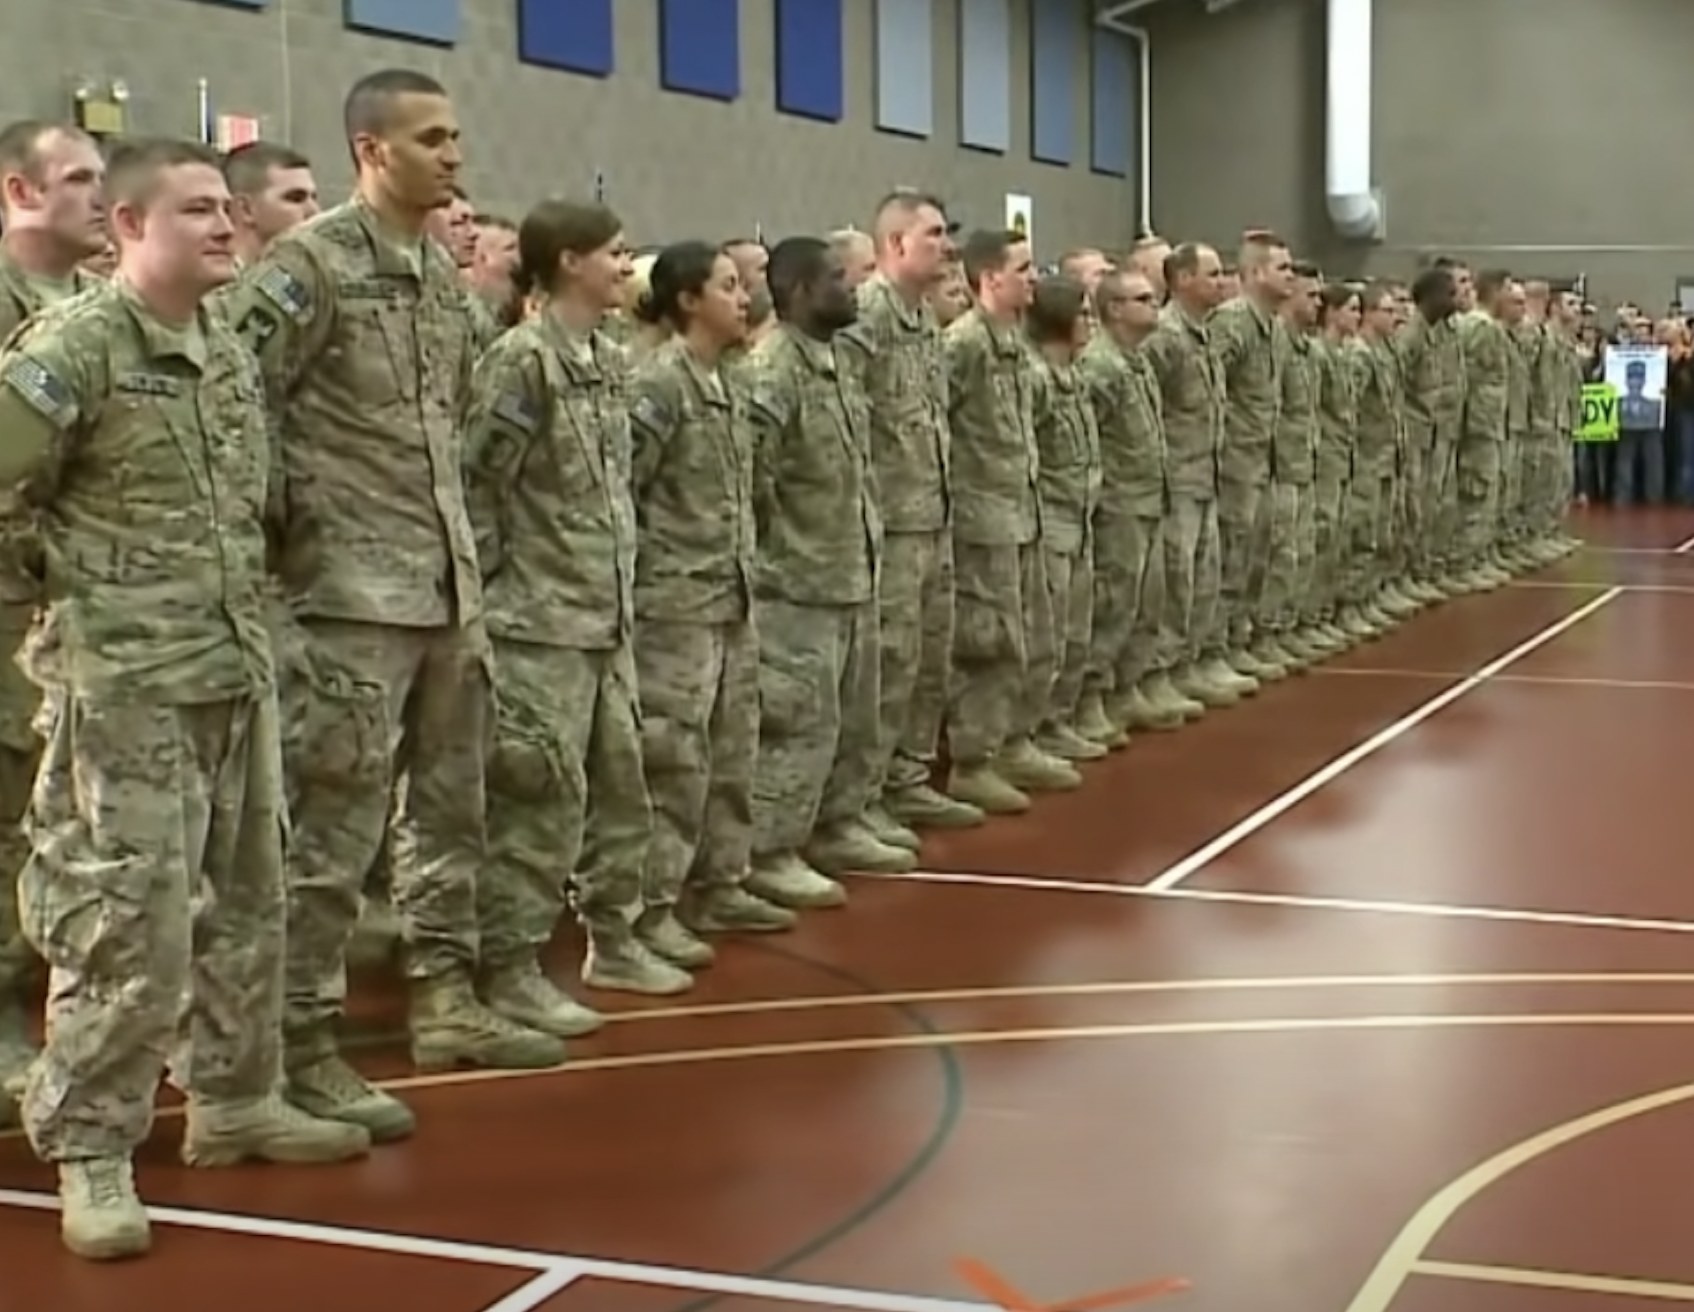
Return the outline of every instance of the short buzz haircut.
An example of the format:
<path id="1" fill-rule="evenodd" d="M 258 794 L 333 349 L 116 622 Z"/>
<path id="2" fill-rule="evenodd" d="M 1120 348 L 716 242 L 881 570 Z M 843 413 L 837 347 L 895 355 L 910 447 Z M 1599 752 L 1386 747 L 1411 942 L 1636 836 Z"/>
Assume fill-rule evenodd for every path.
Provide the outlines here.
<path id="1" fill-rule="evenodd" d="M 273 170 L 311 169 L 310 160 L 302 153 L 284 143 L 260 140 L 237 146 L 224 156 L 222 170 L 231 195 L 253 196 L 263 191 Z"/>
<path id="2" fill-rule="evenodd" d="M 42 141 L 51 134 L 62 133 L 73 138 L 86 138 L 87 134 L 76 126 L 38 119 L 27 119 L 13 122 L 0 131 L 0 173 L 18 173 L 39 182 Z"/>
<path id="3" fill-rule="evenodd" d="M 1279 235 L 1270 229 L 1259 228 L 1246 230 L 1242 235 L 1237 254 L 1237 266 L 1242 270 L 1254 268 L 1265 261 L 1272 252 L 1290 249 L 1288 243 Z"/>
<path id="4" fill-rule="evenodd" d="M 1202 252 L 1211 249 L 1199 243 L 1185 242 L 1173 247 L 1163 262 L 1162 272 L 1166 287 L 1174 289 L 1178 276 L 1185 274 L 1191 275 L 1198 272 L 1200 265 Z"/>
<path id="5" fill-rule="evenodd" d="M 1292 273 L 1296 278 L 1321 281 L 1323 276 L 1320 268 L 1314 263 L 1307 261 L 1295 261 L 1292 266 Z"/>
<path id="6" fill-rule="evenodd" d="M 1420 307 L 1425 305 L 1441 293 L 1452 289 L 1454 279 L 1452 269 L 1446 265 L 1436 264 L 1417 275 L 1411 286 L 1410 293 L 1413 302 Z"/>
<path id="7" fill-rule="evenodd" d="M 165 138 L 128 138 L 119 143 L 111 154 L 105 183 L 108 205 L 124 204 L 144 209 L 151 197 L 160 174 L 169 169 L 200 165 L 222 174 L 222 160 L 211 146 L 183 139 Z"/>
<path id="8" fill-rule="evenodd" d="M 1478 300 L 1486 301 L 1504 289 L 1514 279 L 1510 271 L 1498 268 L 1491 268 L 1481 271 L 1477 276 L 1475 286 Z"/>
<path id="9" fill-rule="evenodd" d="M 979 229 L 969 234 L 962 246 L 961 257 L 966 278 L 971 288 L 979 290 L 984 275 L 1002 270 L 1006 264 L 1011 250 L 1014 246 L 1028 244 L 1025 236 L 1009 229 Z"/>
<path id="10" fill-rule="evenodd" d="M 893 221 L 898 218 L 904 227 L 909 227 L 923 208 L 932 208 L 941 216 L 944 230 L 950 234 L 956 231 L 958 226 L 949 219 L 944 201 L 935 194 L 909 188 L 898 188 L 883 196 L 878 202 L 873 212 L 871 235 L 879 254 L 890 236 Z"/>
<path id="11" fill-rule="evenodd" d="M 1386 302 L 1391 303 L 1397 299 L 1398 285 L 1388 280 L 1379 280 L 1368 283 L 1360 293 L 1362 309 L 1367 311 L 1379 308 Z"/>
<path id="12" fill-rule="evenodd" d="M 1044 276 L 1037 283 L 1030 306 L 1025 317 L 1030 337 L 1038 343 L 1069 341 L 1075 331 L 1076 323 L 1086 312 L 1088 301 L 1086 289 L 1079 279 L 1062 273 Z"/>
<path id="13" fill-rule="evenodd" d="M 349 144 L 359 135 L 381 135 L 386 128 L 393 100 L 404 95 L 446 96 L 446 89 L 439 81 L 425 73 L 409 69 L 390 68 L 371 73 L 357 80 L 347 94 L 344 104 L 344 131 Z"/>
<path id="14" fill-rule="evenodd" d="M 473 224 L 479 228 L 488 228 L 512 232 L 517 232 L 517 224 L 507 216 L 480 212 L 473 216 Z"/>
<path id="15" fill-rule="evenodd" d="M 831 244 L 823 239 L 810 236 L 784 238 L 771 249 L 766 277 L 774 310 L 778 317 L 786 320 L 798 295 L 822 277 L 829 267 Z"/>
<path id="16" fill-rule="evenodd" d="M 1121 303 L 1130 299 L 1129 281 L 1132 277 L 1146 280 L 1144 275 L 1135 270 L 1124 270 L 1114 266 L 1105 272 L 1094 290 L 1093 299 L 1097 313 L 1102 317 Z"/>

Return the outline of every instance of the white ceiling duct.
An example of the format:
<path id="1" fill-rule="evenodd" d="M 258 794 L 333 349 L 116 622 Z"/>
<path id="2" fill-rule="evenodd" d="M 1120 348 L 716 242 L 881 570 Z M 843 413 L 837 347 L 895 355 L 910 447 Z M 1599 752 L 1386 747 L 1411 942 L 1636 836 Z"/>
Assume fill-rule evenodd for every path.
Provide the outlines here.
<path id="1" fill-rule="evenodd" d="M 1383 197 L 1372 181 L 1373 68 L 1373 0 L 1327 0 L 1326 51 L 1326 201 L 1330 220 L 1341 236 L 1356 240 L 1381 240 L 1385 234 Z"/>

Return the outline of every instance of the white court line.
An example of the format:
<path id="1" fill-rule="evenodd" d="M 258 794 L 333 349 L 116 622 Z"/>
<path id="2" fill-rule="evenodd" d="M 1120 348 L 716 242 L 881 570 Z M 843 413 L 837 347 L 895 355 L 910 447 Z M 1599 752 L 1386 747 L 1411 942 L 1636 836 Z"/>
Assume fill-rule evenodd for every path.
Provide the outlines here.
<path id="1" fill-rule="evenodd" d="M 1507 589 L 1564 590 L 1598 591 L 1615 585 L 1620 592 L 1628 593 L 1694 594 L 1694 584 L 1633 583 L 1614 585 L 1574 580 L 1545 580 L 1525 579 L 1506 584 Z"/>
<path id="2" fill-rule="evenodd" d="M 1182 887 L 1159 889 L 1146 885 L 1005 874 L 919 871 L 900 874 L 859 875 L 865 879 L 992 887 L 1181 901 L 1192 901 L 1379 914 L 1389 914 L 1647 932 L 1694 934 L 1694 921 L 1515 908 Z"/>
<path id="3" fill-rule="evenodd" d="M 1692 536 L 1671 549 L 1671 554 L 1676 555 L 1685 555 L 1694 550 L 1694 536 Z"/>
<path id="4" fill-rule="evenodd" d="M 481 1312 L 530 1312 L 581 1278 L 582 1272 L 573 1266 L 560 1265 L 542 1273 L 494 1303 L 484 1308 Z"/>
<path id="5" fill-rule="evenodd" d="M 148 1207 L 148 1215 L 159 1224 L 210 1231 L 528 1271 L 537 1276 L 484 1312 L 529 1312 L 541 1301 L 578 1280 L 587 1279 L 672 1288 L 684 1291 L 797 1303 L 864 1312 L 994 1312 L 989 1305 L 975 1302 L 600 1259 L 262 1217 L 173 1207 Z M 53 1212 L 60 1206 L 54 1195 L 0 1189 L 0 1205 Z"/>
<path id="6" fill-rule="evenodd" d="M 1362 762 L 1519 661 L 1556 638 L 1622 595 L 1622 589 L 1614 586 L 1541 630 L 1306 777 L 1149 881 L 1143 887 L 1156 892 L 1170 890 Z"/>

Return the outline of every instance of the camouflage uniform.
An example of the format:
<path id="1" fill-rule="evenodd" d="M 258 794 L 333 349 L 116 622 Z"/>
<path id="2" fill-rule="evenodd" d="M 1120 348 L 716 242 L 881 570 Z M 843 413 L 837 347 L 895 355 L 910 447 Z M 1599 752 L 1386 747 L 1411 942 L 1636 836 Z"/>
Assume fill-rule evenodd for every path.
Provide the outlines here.
<path id="1" fill-rule="evenodd" d="M 34 615 L 34 602 L 27 592 L 0 576 L 0 882 L 0 1038 L 0 1123 L 10 1116 L 10 1101 L 3 1090 L 8 1080 L 21 1075 L 33 1054 L 24 1022 L 24 1008 L 38 965 L 18 922 L 14 880 L 30 854 L 21 828 L 39 761 L 41 745 L 33 724 L 40 695 L 14 660 Z M 26 320 L 49 304 L 101 284 L 99 280 L 78 270 L 58 286 L 25 274 L 0 245 L 0 343 L 8 340 Z"/>
<path id="2" fill-rule="evenodd" d="M 285 748 L 294 836 L 289 863 L 287 1055 L 291 1097 L 306 1109 L 363 1124 L 379 1139 L 404 1136 L 414 1125 L 409 1110 L 359 1077 L 338 1056 L 334 1030 L 345 1001 L 345 954 L 365 879 L 381 849 L 394 803 L 394 890 L 405 928 L 413 1061 L 424 1069 L 464 1062 L 518 1066 L 549 1065 L 563 1058 L 562 1043 L 488 1012 L 475 996 L 477 873 L 485 852 L 483 763 L 489 694 L 480 577 L 463 493 L 460 422 L 473 364 L 473 333 L 457 271 L 436 244 L 421 237 L 410 249 L 383 232 L 370 208 L 356 200 L 327 211 L 281 237 L 228 295 L 224 313 L 261 360 L 275 432 L 273 487 L 277 566 L 286 597 L 301 626 L 302 658 L 284 670 Z"/>
<path id="3" fill-rule="evenodd" d="M 633 646 L 636 527 L 629 489 L 629 438 L 623 351 L 600 332 L 574 335 L 548 313 L 503 335 L 477 365 L 465 429 L 469 507 L 483 575 L 487 625 L 495 644 L 498 714 L 486 781 L 488 858 L 478 885 L 483 995 L 497 1011 L 520 1023 L 563 1037 L 587 1032 L 596 1022 L 545 980 L 538 963 L 563 911 L 569 884 L 590 945 L 582 976 L 592 986 L 674 994 L 690 982 L 635 939 L 653 823 L 644 780 Z"/>
<path id="4" fill-rule="evenodd" d="M 1525 443 L 1524 510 L 1527 531 L 1538 559 L 1549 561 L 1564 553 L 1557 543 L 1569 498 L 1570 479 L 1573 466 L 1572 438 L 1579 415 L 1581 372 L 1571 343 L 1552 324 L 1542 323 L 1533 330 L 1535 343 L 1530 362 L 1529 411 Z"/>
<path id="5" fill-rule="evenodd" d="M 369 1147 L 362 1129 L 311 1120 L 278 1100 L 283 982 L 283 799 L 275 673 L 265 605 L 266 422 L 254 363 L 226 326 L 204 311 L 190 328 L 168 328 L 115 283 L 90 292 L 23 330 L 0 360 L 0 421 L 7 577 L 37 585 L 41 616 L 23 648 L 24 671 L 45 696 L 43 762 L 26 823 L 33 851 L 19 884 L 24 930 L 51 968 L 47 1047 L 28 1077 L 22 1117 L 37 1154 L 61 1165 L 66 1243 L 93 1258 L 145 1248 L 146 1220 L 134 1198 L 127 1159 L 150 1132 L 155 1094 L 168 1059 L 190 1100 L 184 1159 L 213 1166 L 255 1155 L 283 1160 L 339 1160 Z"/>
<path id="6" fill-rule="evenodd" d="M 752 796 L 754 892 L 790 909 L 840 904 L 846 895 L 829 875 L 852 869 L 903 872 L 916 864 L 908 850 L 880 843 L 863 821 L 878 763 L 879 686 L 876 581 L 882 534 L 869 445 L 868 405 L 839 349 L 784 323 L 757 347 L 749 370 L 747 423 L 754 459 L 759 647 L 759 740 Z"/>
<path id="7" fill-rule="evenodd" d="M 1401 364 L 1404 392 L 1411 569 L 1415 577 L 1414 594 L 1417 600 L 1435 601 L 1448 595 L 1453 580 L 1444 577 L 1453 552 L 1457 527 L 1456 449 L 1464 412 L 1465 364 L 1459 332 L 1452 320 L 1432 324 L 1416 313 L 1400 334 L 1395 348 Z"/>
<path id="8" fill-rule="evenodd" d="M 1345 348 L 1345 361 L 1351 373 L 1357 413 L 1357 433 L 1348 518 L 1352 538 L 1342 594 L 1365 609 L 1368 618 L 1377 620 L 1377 607 L 1386 617 L 1405 616 L 1418 609 L 1394 587 L 1399 557 L 1398 471 L 1403 449 L 1398 366 L 1387 345 L 1358 336 Z"/>
<path id="9" fill-rule="evenodd" d="M 1094 522 L 1102 487 L 1100 436 L 1085 382 L 1076 365 L 1036 358 L 1033 415 L 1039 454 L 1038 496 L 1040 504 L 1045 573 L 1054 632 L 1054 678 L 1048 690 L 1031 686 L 1028 718 L 1043 726 L 1038 746 L 1063 759 L 1092 759 L 1104 749 L 1080 737 L 1075 729 L 1092 642 L 1095 557 Z"/>
<path id="10" fill-rule="evenodd" d="M 1095 335 L 1080 354 L 1078 368 L 1086 383 L 1099 434 L 1102 482 L 1094 524 L 1095 576 L 1091 654 L 1085 681 L 1084 731 L 1094 740 L 1112 743 L 1124 728 L 1170 728 L 1180 724 L 1190 705 L 1170 686 L 1168 670 L 1177 657 L 1162 635 L 1165 580 L 1164 520 L 1171 498 L 1161 397 L 1148 357 L 1101 332 Z M 1102 722 L 1095 722 L 1091 703 L 1097 700 Z"/>
<path id="11" fill-rule="evenodd" d="M 1282 354 L 1280 411 L 1272 449 L 1272 501 L 1268 532 L 1260 553 L 1263 576 L 1256 589 L 1259 600 L 1258 625 L 1268 641 L 1254 653 L 1285 668 L 1298 668 L 1325 653 L 1322 646 L 1305 640 L 1311 636 L 1302 632 L 1303 611 L 1313 576 L 1316 550 L 1316 516 L 1315 489 L 1319 435 L 1318 404 L 1318 365 L 1311 336 L 1298 328 L 1279 323 L 1279 348 Z"/>
<path id="12" fill-rule="evenodd" d="M 1347 518 L 1354 462 L 1357 422 L 1357 400 L 1340 344 L 1319 336 L 1312 339 L 1310 358 L 1314 373 L 1318 426 L 1313 486 L 1313 559 L 1303 611 L 1309 629 L 1314 627 L 1339 646 L 1350 636 L 1334 627 L 1351 536 Z"/>
<path id="13" fill-rule="evenodd" d="M 872 452 L 885 531 L 879 589 L 879 613 L 881 725 L 873 796 L 879 792 L 894 819 L 921 825 L 961 827 L 982 822 L 981 812 L 930 787 L 948 694 L 955 611 L 947 383 L 941 331 L 927 301 L 910 306 L 880 273 L 859 286 L 859 319 L 837 339 L 854 357 L 869 407 Z"/>
<path id="14" fill-rule="evenodd" d="M 1220 306 L 1207 325 L 1227 398 L 1217 500 L 1220 547 L 1220 621 L 1235 664 L 1245 675 L 1278 674 L 1242 653 L 1250 646 L 1256 599 L 1248 589 L 1257 552 L 1265 537 L 1270 480 L 1270 450 L 1280 402 L 1280 353 L 1276 350 L 1277 321 L 1245 295 Z"/>
<path id="15" fill-rule="evenodd" d="M 1541 337 L 1536 326 L 1522 322 L 1511 333 L 1512 350 L 1508 356 L 1508 382 L 1505 457 L 1502 474 L 1501 509 L 1495 535 L 1495 551 L 1514 558 L 1525 551 L 1530 537 L 1526 502 L 1530 465 L 1534 458 L 1529 435 L 1533 358 Z M 1528 566 L 1532 561 L 1525 559 L 1514 563 Z"/>
<path id="16" fill-rule="evenodd" d="M 691 356 L 683 340 L 673 339 L 647 355 L 630 379 L 632 485 L 637 527 L 635 650 L 643 728 L 644 773 L 656 823 L 644 880 L 648 905 L 662 913 L 677 907 L 693 930 L 771 928 L 768 906 L 743 889 L 751 850 L 751 789 L 758 730 L 758 642 L 751 609 L 756 537 L 752 501 L 752 457 L 738 388 Z"/>
<path id="17" fill-rule="evenodd" d="M 952 769 L 948 792 L 991 813 L 1012 813 L 1028 807 L 1022 788 L 1069 788 L 1081 781 L 1070 766 L 1035 749 L 1032 690 L 1050 689 L 1054 661 L 1052 616 L 1045 577 L 1038 492 L 1039 460 L 1033 421 L 1033 362 L 1020 330 L 994 323 L 974 308 L 946 329 L 947 393 L 953 449 L 954 541 L 957 616 L 947 728 Z"/>
<path id="18" fill-rule="evenodd" d="M 1462 422 L 1455 460 L 1459 516 L 1456 561 L 1463 565 L 1461 580 L 1469 590 L 1496 587 L 1508 577 L 1490 567 L 1502 500 L 1512 364 L 1516 350 L 1508 329 L 1492 316 L 1480 310 L 1464 315 L 1458 322 L 1465 376 Z"/>
<path id="19" fill-rule="evenodd" d="M 1257 687 L 1256 681 L 1240 675 L 1222 661 L 1226 640 L 1220 618 L 1220 552 L 1217 495 L 1222 459 L 1225 401 L 1224 382 L 1211 345 L 1209 328 L 1172 302 L 1161 311 L 1158 326 L 1143 347 L 1159 387 L 1166 439 L 1171 500 L 1164 522 L 1165 586 L 1164 645 L 1172 654 L 1174 688 L 1186 699 L 1210 706 L 1228 706 Z"/>

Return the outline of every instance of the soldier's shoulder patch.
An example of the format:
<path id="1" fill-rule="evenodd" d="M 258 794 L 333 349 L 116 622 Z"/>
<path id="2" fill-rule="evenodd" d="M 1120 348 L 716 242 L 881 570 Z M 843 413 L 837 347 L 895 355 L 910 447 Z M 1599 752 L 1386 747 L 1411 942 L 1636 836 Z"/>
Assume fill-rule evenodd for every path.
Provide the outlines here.
<path id="1" fill-rule="evenodd" d="M 303 320 L 311 308 L 311 294 L 305 284 L 291 272 L 278 264 L 271 263 L 254 276 L 255 289 L 291 319 Z"/>
<path id="2" fill-rule="evenodd" d="M 506 390 L 498 396 L 492 408 L 493 415 L 508 425 L 527 434 L 534 434 L 539 427 L 540 415 L 528 396 L 518 390 Z"/>
<path id="3" fill-rule="evenodd" d="M 671 410 L 663 398 L 650 389 L 642 389 L 634 398 L 630 406 L 630 417 L 632 421 L 652 431 L 661 432 L 670 426 Z"/>
<path id="4" fill-rule="evenodd" d="M 232 327 L 235 333 L 252 352 L 259 353 L 279 329 L 279 320 L 263 306 L 254 306 Z"/>
<path id="5" fill-rule="evenodd" d="M 56 425 L 65 423 L 76 410 L 76 401 L 70 386 L 49 366 L 32 355 L 13 355 L 0 369 L 0 384 L 9 387 L 27 404 Z"/>

